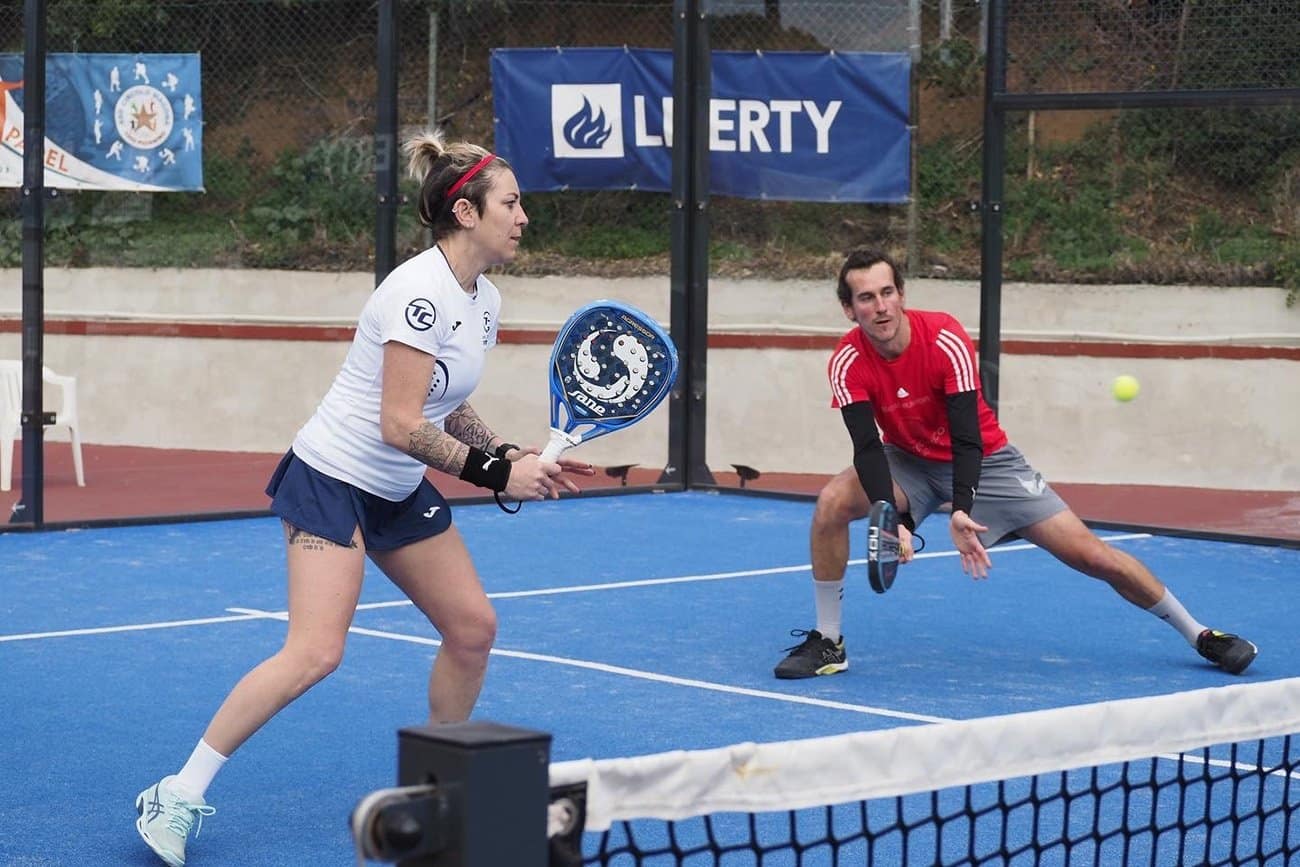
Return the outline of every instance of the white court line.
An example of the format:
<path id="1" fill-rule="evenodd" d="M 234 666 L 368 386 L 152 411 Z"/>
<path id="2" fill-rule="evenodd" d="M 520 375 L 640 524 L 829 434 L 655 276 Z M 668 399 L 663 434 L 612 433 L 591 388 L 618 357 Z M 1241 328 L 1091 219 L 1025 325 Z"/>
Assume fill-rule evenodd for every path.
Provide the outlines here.
<path id="1" fill-rule="evenodd" d="M 1182 761 L 1186 763 L 1233 769 L 1247 773 L 1263 772 L 1265 775 L 1286 778 L 1300 779 L 1300 771 L 1294 771 L 1290 772 L 1280 767 L 1269 770 L 1264 767 L 1243 762 L 1235 762 L 1224 759 L 1207 759 L 1189 754 L 1158 754 L 1154 758 L 1173 762 Z"/>
<path id="2" fill-rule="evenodd" d="M 606 664 L 536 653 L 492 648 L 491 655 L 549 663 L 614 674 L 656 682 L 745 696 L 770 699 L 790 703 L 801 704 L 919 722 L 948 722 L 953 720 L 945 718 L 826 700 L 746 688 L 672 676 Z M 356 634 L 430 646 L 441 646 L 439 639 L 352 626 L 348 631 Z M 286 612 L 272 612 L 241 608 L 228 608 L 233 613 L 283 621 L 288 619 Z"/>
<path id="3" fill-rule="evenodd" d="M 687 583 L 810 571 L 811 565 L 802 565 L 663 578 L 560 587 L 521 591 L 508 591 L 487 594 L 490 599 L 517 598 Z M 9 635 L 0 635 L 0 642 L 100 634 L 199 625 L 246 620 L 249 616 L 237 616 L 114 626 Z M 359 604 L 356 610 L 370 610 L 413 605 L 408 599 Z M 1038 547 L 1029 543 L 1018 543 L 993 549 L 996 553 L 1031 550 Z M 1150 533 L 1135 533 L 1103 537 L 1106 542 L 1150 538 Z M 957 551 L 918 553 L 915 559 L 924 559 L 957 556 Z M 866 559 L 849 560 L 848 565 L 863 565 Z"/>
<path id="4" fill-rule="evenodd" d="M 496 592 L 487 594 L 490 599 L 518 598 L 606 590 L 677 584 L 810 571 L 811 564 L 789 566 L 654 579 L 646 579 L 598 584 L 568 586 L 533 590 Z M 374 603 L 365 603 L 357 606 L 358 611 L 412 605 L 408 599 Z M 994 553 L 1031 550 L 1038 549 L 1036 545 L 1029 543 L 1018 543 L 995 548 Z M 1150 538 L 1150 533 L 1134 533 L 1104 537 L 1103 542 Z M 915 554 L 915 559 L 923 559 L 959 556 L 956 550 Z M 849 566 L 866 564 L 865 558 L 847 561 Z"/>
<path id="5" fill-rule="evenodd" d="M 577 585 L 530 590 L 493 592 L 486 595 L 491 599 L 519 598 L 618 589 L 710 581 L 733 578 L 810 571 L 811 565 L 801 565 L 760 569 L 654 579 L 643 579 L 599 584 Z M 359 604 L 356 610 L 367 610 L 412 605 L 411 600 L 404 599 L 384 602 Z"/>
<path id="6" fill-rule="evenodd" d="M 104 634 L 181 627 L 251 620 L 257 618 L 247 615 L 237 615 L 185 620 L 159 622 L 102 627 L 74 629 L 36 633 L 0 635 L 0 643 L 5 642 L 51 638 Z"/>

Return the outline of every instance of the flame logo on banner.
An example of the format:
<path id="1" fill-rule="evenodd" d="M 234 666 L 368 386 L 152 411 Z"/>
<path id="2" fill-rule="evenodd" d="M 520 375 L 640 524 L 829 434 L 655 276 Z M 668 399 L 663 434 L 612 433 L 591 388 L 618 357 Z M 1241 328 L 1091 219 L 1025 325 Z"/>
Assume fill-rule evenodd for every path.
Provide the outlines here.
<path id="1" fill-rule="evenodd" d="M 612 134 L 612 128 L 607 121 L 603 110 L 594 113 L 589 100 L 583 97 L 583 107 L 564 124 L 563 131 L 566 141 L 576 149 L 600 149 Z"/>

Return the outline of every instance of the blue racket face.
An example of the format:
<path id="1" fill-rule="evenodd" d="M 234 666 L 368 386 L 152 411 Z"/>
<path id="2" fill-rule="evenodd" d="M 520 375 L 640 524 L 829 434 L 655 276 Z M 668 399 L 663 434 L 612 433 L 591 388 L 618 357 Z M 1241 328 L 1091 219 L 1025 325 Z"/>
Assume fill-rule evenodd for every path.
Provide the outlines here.
<path id="1" fill-rule="evenodd" d="M 670 391 L 677 375 L 678 361 L 675 345 L 659 325 L 642 311 L 619 302 L 599 300 L 576 311 L 559 331 L 551 356 L 550 384 L 552 393 L 551 426 L 568 432 L 587 424 L 593 429 L 582 435 L 584 439 L 624 427 L 649 414 Z M 562 425 L 559 410 L 562 405 L 568 417 Z"/>

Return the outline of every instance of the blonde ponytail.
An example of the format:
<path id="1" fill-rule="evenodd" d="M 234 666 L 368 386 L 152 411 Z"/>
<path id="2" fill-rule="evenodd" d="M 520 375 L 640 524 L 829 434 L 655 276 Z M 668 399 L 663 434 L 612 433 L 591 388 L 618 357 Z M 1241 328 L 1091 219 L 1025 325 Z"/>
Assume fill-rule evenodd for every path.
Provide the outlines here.
<path id="1" fill-rule="evenodd" d="M 437 160 L 444 154 L 446 150 L 441 130 L 422 132 L 405 142 L 402 149 L 408 160 L 408 172 L 414 180 L 423 181 L 433 168 Z"/>

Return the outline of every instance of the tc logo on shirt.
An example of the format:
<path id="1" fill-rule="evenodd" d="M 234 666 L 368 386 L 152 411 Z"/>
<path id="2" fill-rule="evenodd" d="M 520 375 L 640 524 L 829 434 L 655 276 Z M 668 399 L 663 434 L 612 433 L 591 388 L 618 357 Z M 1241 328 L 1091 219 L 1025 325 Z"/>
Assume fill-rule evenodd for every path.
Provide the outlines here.
<path id="1" fill-rule="evenodd" d="M 407 323 L 414 331 L 425 331 L 430 329 L 436 321 L 436 310 L 431 302 L 423 298 L 416 298 L 408 302 L 405 311 L 405 318 Z"/>

